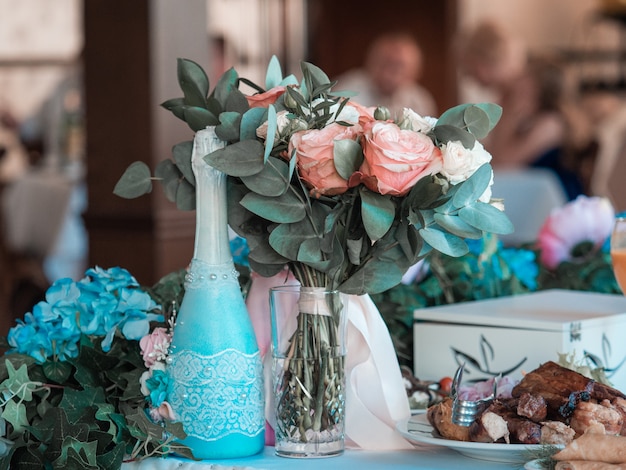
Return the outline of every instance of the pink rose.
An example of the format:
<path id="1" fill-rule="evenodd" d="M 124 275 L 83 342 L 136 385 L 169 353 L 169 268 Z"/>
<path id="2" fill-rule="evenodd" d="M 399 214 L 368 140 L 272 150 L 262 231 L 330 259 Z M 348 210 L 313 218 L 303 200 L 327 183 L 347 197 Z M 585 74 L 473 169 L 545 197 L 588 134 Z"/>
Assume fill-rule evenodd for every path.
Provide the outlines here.
<path id="1" fill-rule="evenodd" d="M 157 361 L 163 361 L 167 357 L 168 351 L 171 341 L 171 337 L 165 328 L 157 327 L 151 333 L 141 338 L 139 345 L 140 344 L 145 366 L 148 368 L 152 367 Z"/>
<path id="2" fill-rule="evenodd" d="M 297 132 L 292 135 L 289 144 L 289 156 L 296 148 L 297 165 L 301 179 L 307 184 L 313 197 L 318 197 L 322 195 L 337 195 L 346 192 L 348 188 L 348 181 L 339 175 L 334 164 L 334 141 L 347 139 L 356 140 L 360 130 L 360 126 L 345 126 L 336 123 L 332 123 L 322 129 L 314 129 Z"/>
<path id="3" fill-rule="evenodd" d="M 267 107 L 271 104 L 274 104 L 279 97 L 286 92 L 286 87 L 282 86 L 277 86 L 263 93 L 259 93 L 251 96 L 246 96 L 250 108 L 263 107 Z"/>
<path id="4" fill-rule="evenodd" d="M 556 268 L 561 262 L 572 259 L 572 249 L 581 242 L 590 241 L 598 248 L 604 243 L 611 233 L 615 216 L 613 207 L 607 198 L 579 196 L 576 200 L 569 202 L 560 208 L 554 209 L 544 223 L 538 234 L 538 246 L 540 250 L 540 261 L 550 269 Z"/>
<path id="5" fill-rule="evenodd" d="M 414 186 L 417 181 L 426 176 L 438 173 L 442 167 L 442 159 L 441 152 L 434 144 L 430 137 L 422 133 L 400 129 L 396 124 L 379 121 L 366 126 L 363 145 L 364 161 L 360 169 L 360 180 L 370 189 L 381 194 L 389 194 L 395 196 L 403 196 Z M 351 180 L 351 185 L 357 182 Z"/>

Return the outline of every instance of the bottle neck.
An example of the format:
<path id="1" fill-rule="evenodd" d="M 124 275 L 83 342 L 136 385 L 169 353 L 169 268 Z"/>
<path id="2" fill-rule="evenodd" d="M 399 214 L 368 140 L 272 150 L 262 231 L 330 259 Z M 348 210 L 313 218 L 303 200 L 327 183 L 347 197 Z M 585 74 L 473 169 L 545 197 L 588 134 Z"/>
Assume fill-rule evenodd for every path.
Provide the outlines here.
<path id="1" fill-rule="evenodd" d="M 212 265 L 219 265 L 232 262 L 232 256 L 229 243 L 227 213 L 227 176 L 220 171 L 215 169 L 205 162 L 203 157 L 212 152 L 224 147 L 224 142 L 217 137 L 213 127 L 196 132 L 192 157 L 192 167 L 196 180 L 196 230 L 195 235 L 194 258 Z"/>

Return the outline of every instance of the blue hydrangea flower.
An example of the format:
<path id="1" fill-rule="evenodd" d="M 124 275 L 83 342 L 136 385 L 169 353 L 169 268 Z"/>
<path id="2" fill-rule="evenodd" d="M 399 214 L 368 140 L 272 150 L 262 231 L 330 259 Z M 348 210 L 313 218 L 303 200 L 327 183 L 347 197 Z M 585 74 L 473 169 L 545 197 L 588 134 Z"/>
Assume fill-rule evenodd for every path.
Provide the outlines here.
<path id="1" fill-rule="evenodd" d="M 35 306 L 32 312 L 26 314 L 24 320 L 18 320 L 17 325 L 9 331 L 8 339 L 11 346 L 17 352 L 30 355 L 41 363 L 52 356 L 61 361 L 78 356 L 78 345 L 81 334 L 99 337 L 104 337 L 101 346 L 104 351 L 109 351 L 115 332 L 120 331 L 128 340 L 138 340 L 150 331 L 150 321 L 163 321 L 163 315 L 154 313 L 159 307 L 146 292 L 142 291 L 134 277 L 123 268 L 113 268 L 106 270 L 96 267 L 86 271 L 87 276 L 77 283 L 69 279 L 61 279 L 52 284 L 46 293 L 46 299 Z"/>

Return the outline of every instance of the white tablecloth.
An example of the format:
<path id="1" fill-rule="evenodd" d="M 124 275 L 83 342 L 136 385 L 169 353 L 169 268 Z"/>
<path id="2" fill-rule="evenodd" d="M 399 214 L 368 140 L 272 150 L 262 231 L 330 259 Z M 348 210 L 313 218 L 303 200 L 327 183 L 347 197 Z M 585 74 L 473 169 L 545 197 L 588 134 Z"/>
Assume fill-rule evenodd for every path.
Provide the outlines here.
<path id="1" fill-rule="evenodd" d="M 264 453 L 248 458 L 233 460 L 224 460 L 209 462 L 196 462 L 180 459 L 162 459 L 152 458 L 136 463 L 127 463 L 122 466 L 122 470 L 281 470 L 318 470 L 322 468 L 326 470 L 349 470 L 354 469 L 363 470 L 416 469 L 433 470 L 440 469 L 445 470 L 462 469 L 466 470 L 517 469 L 523 468 L 523 461 L 518 464 L 494 462 L 469 458 L 453 450 L 442 447 L 419 445 L 413 450 L 408 450 L 388 452 L 377 452 L 348 449 L 343 455 L 324 459 L 294 459 L 275 456 L 273 447 L 266 447 Z"/>

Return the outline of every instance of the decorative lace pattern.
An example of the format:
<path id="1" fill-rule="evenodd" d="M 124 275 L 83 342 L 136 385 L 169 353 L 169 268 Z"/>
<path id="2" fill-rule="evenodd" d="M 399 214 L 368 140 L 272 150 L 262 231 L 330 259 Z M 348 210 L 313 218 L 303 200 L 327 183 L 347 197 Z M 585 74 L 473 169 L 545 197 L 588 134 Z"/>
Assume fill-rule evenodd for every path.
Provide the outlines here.
<path id="1" fill-rule="evenodd" d="M 240 434 L 253 437 L 262 432 L 265 424 L 264 411 L 263 384 L 257 378 L 262 376 L 262 364 L 259 352 L 249 355 L 233 349 L 228 349 L 212 356 L 203 356 L 188 350 L 171 355 L 172 361 L 169 368 L 173 384 L 170 395 L 170 403 L 188 435 L 208 441 L 213 441 L 231 434 Z"/>
<path id="2" fill-rule="evenodd" d="M 185 277 L 185 289 L 197 289 L 209 287 L 218 280 L 221 282 L 230 281 L 238 282 L 239 273 L 232 262 L 218 265 L 208 263 L 194 257 L 191 262 L 191 267 Z"/>

